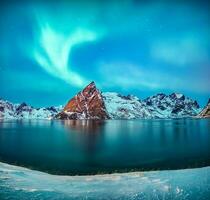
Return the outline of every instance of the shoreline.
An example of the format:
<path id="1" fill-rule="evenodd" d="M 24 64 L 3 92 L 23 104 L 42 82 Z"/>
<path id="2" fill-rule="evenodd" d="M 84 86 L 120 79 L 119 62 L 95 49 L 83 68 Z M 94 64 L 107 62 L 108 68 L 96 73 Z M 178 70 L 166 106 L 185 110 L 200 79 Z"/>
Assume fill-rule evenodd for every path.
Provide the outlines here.
<path id="1" fill-rule="evenodd" d="M 194 165 L 181 168 L 156 168 L 158 169 L 152 168 L 151 169 L 149 168 L 146 169 L 142 168 L 121 169 L 110 171 L 101 171 L 90 173 L 73 173 L 65 174 L 57 171 L 55 172 L 51 172 L 48 170 L 42 170 L 32 166 L 29 166 L 19 165 L 15 163 L 8 163 L 2 160 L 0 160 L 0 166 L 3 165 L 7 165 L 13 167 L 18 167 L 26 170 L 37 171 L 35 172 L 45 173 L 49 175 L 56 176 L 67 176 L 76 177 L 97 176 L 109 175 L 118 174 L 122 174 L 141 173 L 162 172 L 166 172 L 166 171 L 170 172 L 170 171 L 189 170 L 205 168 L 210 168 L 210 165 Z"/>
<path id="2" fill-rule="evenodd" d="M 34 169 L 29 168 L 22 166 L 15 165 L 2 162 L 0 162 L 0 170 L 3 165 L 3 169 L 5 167 L 13 168 L 17 168 L 21 170 L 27 171 L 28 172 L 33 171 L 33 172 L 46 174 L 51 176 L 66 177 L 93 177 L 91 176 L 99 177 L 108 176 L 117 175 L 115 176 L 121 175 L 125 175 L 142 174 L 151 173 L 166 172 L 170 173 L 171 172 L 177 172 L 187 170 L 205 169 L 205 168 L 210 170 L 210 166 L 198 167 L 192 168 L 176 169 L 158 170 L 139 171 L 121 172 L 108 173 L 96 174 L 78 175 L 66 175 L 52 174 L 47 172 L 41 171 Z M 1 174 L 1 170 L 0 172 Z"/>

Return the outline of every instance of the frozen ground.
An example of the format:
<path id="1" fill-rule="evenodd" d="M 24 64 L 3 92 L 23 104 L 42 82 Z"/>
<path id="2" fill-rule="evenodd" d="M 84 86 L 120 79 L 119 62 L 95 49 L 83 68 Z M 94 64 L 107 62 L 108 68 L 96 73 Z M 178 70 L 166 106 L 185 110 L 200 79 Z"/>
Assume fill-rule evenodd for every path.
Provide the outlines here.
<path id="1" fill-rule="evenodd" d="M 25 200 L 43 200 L 48 199 L 52 200 L 77 199 L 93 199 L 97 200 L 106 199 L 152 199 L 156 200 L 161 199 L 209 199 L 210 197 L 210 167 L 181 170 L 164 171 L 142 172 L 137 172 L 118 174 L 87 176 L 63 176 L 51 175 L 37 171 L 11 165 L 0 163 L 0 199 Z"/>

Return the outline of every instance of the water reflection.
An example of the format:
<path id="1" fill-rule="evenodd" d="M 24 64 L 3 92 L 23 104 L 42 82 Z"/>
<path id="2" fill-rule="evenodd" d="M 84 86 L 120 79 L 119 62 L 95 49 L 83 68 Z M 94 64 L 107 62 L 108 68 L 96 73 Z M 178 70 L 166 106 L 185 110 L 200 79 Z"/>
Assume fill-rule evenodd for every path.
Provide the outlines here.
<path id="1" fill-rule="evenodd" d="M 70 131 L 75 130 L 78 132 L 88 134 L 96 134 L 101 132 L 101 130 L 103 127 L 105 123 L 105 121 L 103 120 L 66 120 L 61 122 L 65 125 L 65 127 L 69 129 Z"/>
<path id="2" fill-rule="evenodd" d="M 97 157 L 98 151 L 100 151 L 103 146 L 102 144 L 104 140 L 103 135 L 104 137 L 104 131 L 105 121 L 101 120 L 67 120 L 60 122 L 63 124 L 67 131 L 69 138 L 70 141 L 74 141 L 74 146 L 82 152 L 83 160 L 84 161 L 86 166 L 89 167 L 97 164 Z"/>
<path id="3" fill-rule="evenodd" d="M 38 169 L 48 171 L 53 173 L 70 174 L 80 174 L 104 172 L 112 172 L 118 170 L 126 170 L 141 169 L 139 170 L 158 169 L 185 168 L 185 167 L 210 165 L 210 120 L 183 119 L 177 120 L 104 120 L 106 121 L 94 120 L 42 121 L 34 121 L 4 122 L 0 123 L 0 160 L 27 166 L 32 166 Z"/>

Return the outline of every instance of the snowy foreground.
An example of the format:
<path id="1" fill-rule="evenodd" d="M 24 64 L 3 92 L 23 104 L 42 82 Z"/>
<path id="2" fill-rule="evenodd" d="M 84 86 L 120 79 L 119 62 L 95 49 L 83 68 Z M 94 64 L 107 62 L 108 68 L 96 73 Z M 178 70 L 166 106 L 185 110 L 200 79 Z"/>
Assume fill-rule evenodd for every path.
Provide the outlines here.
<path id="1" fill-rule="evenodd" d="M 98 200 L 103 199 L 180 199 L 208 199 L 210 196 L 210 167 L 181 170 L 164 171 L 142 172 L 135 172 L 119 174 L 113 174 L 89 176 L 63 176 L 51 175 L 37 171 L 35 171 L 21 167 L 14 166 L 2 163 L 0 163 L 0 200 L 9 199 L 20 200 L 31 199 L 35 200 L 46 199 L 94 199 Z"/>

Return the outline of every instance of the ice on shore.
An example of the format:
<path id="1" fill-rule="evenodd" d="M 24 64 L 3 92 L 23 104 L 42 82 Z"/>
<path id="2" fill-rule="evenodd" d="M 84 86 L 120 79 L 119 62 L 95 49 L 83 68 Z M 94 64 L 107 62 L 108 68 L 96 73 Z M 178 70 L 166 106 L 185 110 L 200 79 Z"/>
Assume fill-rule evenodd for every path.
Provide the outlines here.
<path id="1" fill-rule="evenodd" d="M 108 199 L 130 199 L 134 200 L 139 199 L 191 199 L 189 200 L 198 199 L 208 199 L 210 195 L 210 167 L 180 170 L 143 172 L 136 172 L 117 174 L 111 174 L 88 176 L 64 176 L 52 175 L 45 173 L 28 169 L 26 168 L 5 164 L 0 162 L 0 199 L 26 200 L 30 199 L 37 200 L 54 199 L 52 200 L 77 199 L 93 199 L 97 200 Z"/>

